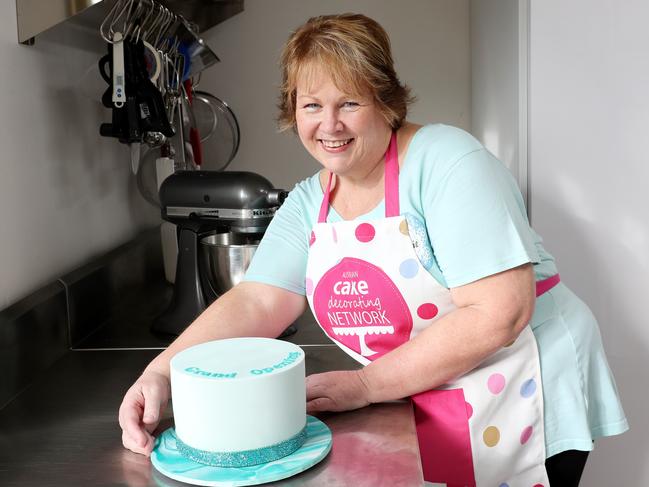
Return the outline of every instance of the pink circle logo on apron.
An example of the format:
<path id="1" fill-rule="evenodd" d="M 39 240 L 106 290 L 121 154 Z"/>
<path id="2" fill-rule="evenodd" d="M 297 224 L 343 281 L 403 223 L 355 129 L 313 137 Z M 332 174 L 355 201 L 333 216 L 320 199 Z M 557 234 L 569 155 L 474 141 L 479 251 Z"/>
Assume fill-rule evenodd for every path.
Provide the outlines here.
<path id="1" fill-rule="evenodd" d="M 409 340 L 413 325 L 413 320 L 405 300 L 396 286 L 384 271 L 371 263 L 355 258 L 346 257 L 324 274 L 316 286 L 313 297 L 313 305 L 317 320 L 330 337 L 371 360 L 375 359 Z"/>

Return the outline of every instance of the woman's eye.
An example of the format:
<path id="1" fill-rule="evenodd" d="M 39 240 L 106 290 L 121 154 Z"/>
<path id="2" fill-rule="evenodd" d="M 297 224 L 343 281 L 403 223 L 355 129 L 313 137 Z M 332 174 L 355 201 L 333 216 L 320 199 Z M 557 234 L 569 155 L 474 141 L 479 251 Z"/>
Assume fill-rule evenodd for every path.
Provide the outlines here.
<path id="1" fill-rule="evenodd" d="M 306 111 L 311 112 L 317 111 L 320 107 L 321 106 L 316 103 L 309 103 L 303 106 Z"/>
<path id="2" fill-rule="evenodd" d="M 342 108 L 346 110 L 347 111 L 354 111 L 360 108 L 360 104 L 357 102 L 352 101 L 348 101 L 343 103 Z"/>

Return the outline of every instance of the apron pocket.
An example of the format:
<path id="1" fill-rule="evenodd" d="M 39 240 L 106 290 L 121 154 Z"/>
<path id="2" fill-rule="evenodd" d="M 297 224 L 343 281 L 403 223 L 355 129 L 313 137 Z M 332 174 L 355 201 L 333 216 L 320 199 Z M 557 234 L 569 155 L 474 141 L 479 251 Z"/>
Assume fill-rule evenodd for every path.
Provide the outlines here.
<path id="1" fill-rule="evenodd" d="M 470 434 L 468 420 L 471 414 L 466 403 L 463 390 L 459 388 L 446 390 L 431 390 L 412 396 L 420 453 L 425 481 L 468 486 L 475 486 L 475 478 L 472 457 Z"/>

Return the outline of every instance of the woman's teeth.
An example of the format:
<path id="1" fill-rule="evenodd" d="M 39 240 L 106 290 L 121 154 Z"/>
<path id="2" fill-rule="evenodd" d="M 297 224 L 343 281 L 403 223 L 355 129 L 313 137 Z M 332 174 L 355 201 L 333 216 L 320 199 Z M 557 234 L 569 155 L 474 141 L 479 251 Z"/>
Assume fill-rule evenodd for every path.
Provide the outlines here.
<path id="1" fill-rule="evenodd" d="M 350 143 L 353 139 L 349 138 L 351 139 L 339 140 L 327 140 L 321 139 L 322 144 L 326 147 L 329 148 L 337 148 L 341 147 Z"/>

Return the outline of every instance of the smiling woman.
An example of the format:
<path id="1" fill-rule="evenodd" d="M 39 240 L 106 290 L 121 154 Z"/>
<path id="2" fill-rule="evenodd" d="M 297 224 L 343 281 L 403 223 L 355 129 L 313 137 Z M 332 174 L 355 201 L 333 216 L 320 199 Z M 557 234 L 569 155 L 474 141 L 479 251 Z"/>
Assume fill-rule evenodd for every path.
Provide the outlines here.
<path id="1" fill-rule="evenodd" d="M 313 17 L 291 34 L 283 51 L 279 125 L 294 130 L 307 151 L 324 167 L 320 172 L 296 185 L 270 224 L 242 283 L 217 300 L 164 352 L 150 365 L 125 398 L 120 415 L 127 447 L 147 454 L 158 407 L 167 400 L 168 357 L 193 343 L 232 336 L 276 336 L 301 314 L 307 301 L 320 328 L 337 346 L 366 367 L 357 371 L 315 374 L 307 378 L 307 411 L 347 411 L 372 403 L 412 397 L 424 477 L 431 482 L 470 486 L 507 485 L 576 486 L 594 438 L 622 433 L 628 427 L 602 347 L 597 324 L 589 309 L 560 281 L 555 262 L 529 224 L 518 186 L 507 168 L 466 131 L 440 124 L 416 125 L 405 120 L 411 95 L 395 74 L 388 36 L 378 23 L 359 13 Z"/>

